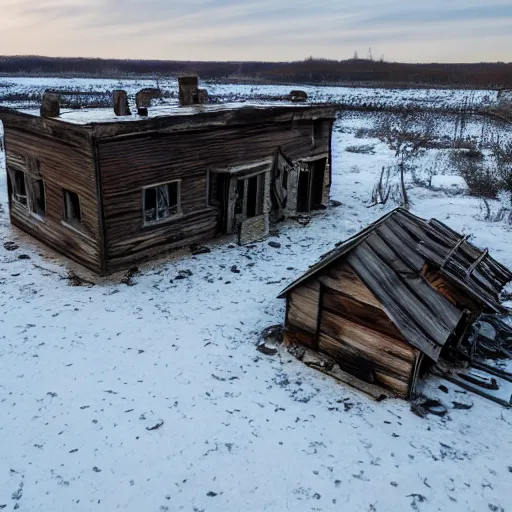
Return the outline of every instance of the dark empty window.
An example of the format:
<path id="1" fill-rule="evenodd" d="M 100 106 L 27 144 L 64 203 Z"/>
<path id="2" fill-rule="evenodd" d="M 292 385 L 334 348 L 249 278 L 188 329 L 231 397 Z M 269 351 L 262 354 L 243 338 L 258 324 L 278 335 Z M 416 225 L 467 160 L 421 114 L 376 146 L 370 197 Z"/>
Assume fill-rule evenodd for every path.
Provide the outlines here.
<path id="1" fill-rule="evenodd" d="M 68 190 L 64 190 L 65 210 L 65 217 L 66 221 L 73 223 L 80 223 L 82 219 L 81 213 L 80 202 L 78 194 L 74 192 Z"/>
<path id="2" fill-rule="evenodd" d="M 10 192 L 14 201 L 19 204 L 27 208 L 32 212 L 40 216 L 44 216 L 45 212 L 45 191 L 43 179 L 31 175 L 19 170 L 14 171 L 10 171 L 9 176 L 12 179 Z"/>
<path id="3" fill-rule="evenodd" d="M 325 120 L 315 120 L 313 126 L 313 145 L 318 146 L 322 140 L 322 139 L 326 140 L 329 136 L 329 122 Z"/>
<path id="4" fill-rule="evenodd" d="M 28 204 L 27 199 L 27 191 L 26 186 L 25 173 L 21 171 L 14 171 L 14 197 L 17 202 L 25 206 Z"/>
<path id="5" fill-rule="evenodd" d="M 239 179 L 237 182 L 237 195 L 235 207 L 235 213 L 241 214 L 243 219 L 250 218 L 263 214 L 264 200 L 265 174 L 261 173 L 260 174 L 247 178 Z"/>
<path id="6" fill-rule="evenodd" d="M 144 189 L 144 219 L 145 223 L 150 223 L 162 221 L 181 213 L 180 194 L 180 181 L 175 181 L 166 184 L 150 187 Z"/>
<path id="7" fill-rule="evenodd" d="M 31 191 L 30 196 L 30 210 L 37 215 L 41 216 L 45 215 L 46 208 L 45 189 L 43 180 L 34 178 L 30 178 L 30 187 Z"/>

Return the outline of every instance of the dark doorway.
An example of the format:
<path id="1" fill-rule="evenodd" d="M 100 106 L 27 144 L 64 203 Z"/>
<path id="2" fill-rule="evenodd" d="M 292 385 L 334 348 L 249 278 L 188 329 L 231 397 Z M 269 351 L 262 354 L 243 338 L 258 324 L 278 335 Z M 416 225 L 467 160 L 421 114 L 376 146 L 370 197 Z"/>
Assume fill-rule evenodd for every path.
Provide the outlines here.
<path id="1" fill-rule="evenodd" d="M 312 174 L 311 181 L 311 209 L 315 210 L 321 208 L 323 198 L 324 186 L 325 171 L 326 165 L 326 158 L 312 162 L 310 166 Z"/>
<path id="2" fill-rule="evenodd" d="M 214 206 L 218 208 L 218 217 L 219 221 L 218 228 L 218 233 L 226 233 L 227 229 L 229 194 L 229 175 L 221 173 L 210 173 L 209 178 L 209 205 Z"/>
<path id="3" fill-rule="evenodd" d="M 297 197 L 297 212 L 308 212 L 322 207 L 326 161 L 324 158 L 309 163 L 306 170 L 301 170 L 299 174 Z"/>
<path id="4" fill-rule="evenodd" d="M 248 179 L 247 198 L 247 207 L 246 218 L 250 218 L 255 217 L 258 213 L 258 176 L 254 176 Z"/>
<path id="5" fill-rule="evenodd" d="M 299 173 L 298 185 L 297 198 L 297 212 L 307 212 L 310 210 L 309 205 L 309 192 L 310 178 L 310 174 L 309 170 L 305 171 L 301 170 Z"/>

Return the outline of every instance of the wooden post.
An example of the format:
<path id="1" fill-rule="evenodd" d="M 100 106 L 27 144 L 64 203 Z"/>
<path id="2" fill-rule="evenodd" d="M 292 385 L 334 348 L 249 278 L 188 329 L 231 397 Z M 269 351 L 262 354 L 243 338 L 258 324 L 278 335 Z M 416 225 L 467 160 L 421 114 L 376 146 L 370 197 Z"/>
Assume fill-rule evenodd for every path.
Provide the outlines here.
<path id="1" fill-rule="evenodd" d="M 43 95 L 40 109 L 40 113 L 42 117 L 49 117 L 47 118 L 55 117 L 59 117 L 60 113 L 60 104 L 57 95 L 53 93 L 45 92 Z"/>
<path id="2" fill-rule="evenodd" d="M 128 100 L 126 91 L 122 90 L 113 90 L 113 103 L 114 111 L 117 116 L 127 116 L 131 115 L 130 109 L 128 104 Z"/>
<path id="3" fill-rule="evenodd" d="M 198 76 L 183 76 L 178 78 L 179 86 L 179 93 L 180 105 L 185 106 L 192 105 L 197 103 L 198 83 Z"/>

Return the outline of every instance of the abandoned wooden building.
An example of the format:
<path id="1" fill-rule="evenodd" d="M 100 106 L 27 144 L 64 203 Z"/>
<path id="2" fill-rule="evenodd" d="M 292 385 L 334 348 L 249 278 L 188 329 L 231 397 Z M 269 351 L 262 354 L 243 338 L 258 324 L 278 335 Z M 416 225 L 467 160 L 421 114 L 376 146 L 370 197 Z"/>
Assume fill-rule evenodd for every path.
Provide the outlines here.
<path id="1" fill-rule="evenodd" d="M 147 106 L 147 102 L 130 111 L 124 91 L 115 91 L 117 116 L 113 108 L 62 110 L 49 95 L 49 118 L 45 109 L 24 112 L 0 107 L 0 120 L 4 126 L 11 223 L 49 246 L 97 273 L 108 274 L 172 249 L 206 241 L 221 234 L 237 234 L 241 243 L 260 239 L 267 234 L 271 220 L 284 218 L 297 212 L 306 212 L 328 206 L 331 178 L 331 135 L 335 112 L 330 106 L 285 103 L 263 104 L 201 104 L 209 100 L 206 91 L 197 88 L 197 79 L 194 84 L 183 83 L 182 104 L 188 97 L 191 104 Z"/>
<path id="2" fill-rule="evenodd" d="M 512 273 L 490 256 L 487 250 L 482 251 L 470 243 L 468 239 L 436 220 L 426 221 L 400 208 L 386 215 L 327 254 L 304 275 L 285 289 L 279 298 L 286 298 L 286 340 L 330 356 L 350 378 L 350 384 L 367 391 L 367 384 L 388 390 L 398 396 L 407 398 L 412 396 L 420 372 L 446 355 L 461 348 L 475 319 L 483 312 L 500 313 L 506 311 L 499 299 L 503 287 L 512 280 Z"/>

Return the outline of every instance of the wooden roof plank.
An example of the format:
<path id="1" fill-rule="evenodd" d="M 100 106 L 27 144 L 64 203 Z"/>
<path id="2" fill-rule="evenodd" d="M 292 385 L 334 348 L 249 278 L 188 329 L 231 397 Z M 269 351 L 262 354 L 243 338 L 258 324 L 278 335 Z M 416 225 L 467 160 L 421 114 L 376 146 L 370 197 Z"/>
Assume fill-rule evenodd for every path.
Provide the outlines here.
<path id="1" fill-rule="evenodd" d="M 394 210 L 387 214 L 343 242 L 336 245 L 335 248 L 321 256 L 319 261 L 310 267 L 306 273 L 294 281 L 279 294 L 277 298 L 284 298 L 288 292 L 318 272 L 336 261 L 355 247 L 371 233 L 375 227 L 386 221 L 396 210 Z"/>
<path id="2" fill-rule="evenodd" d="M 397 327 L 409 343 L 423 352 L 436 362 L 438 360 L 442 346 L 445 340 L 441 343 L 437 343 L 426 333 L 420 328 L 416 321 L 412 318 L 409 309 L 409 305 L 404 311 L 402 299 L 396 299 L 396 292 L 397 278 L 392 273 L 388 275 L 388 271 L 385 265 L 381 264 L 378 259 L 372 257 L 371 253 L 366 251 L 354 251 L 348 256 L 348 260 L 360 277 L 370 289 L 375 290 L 374 292 L 378 299 L 382 302 L 384 309 L 392 321 Z M 381 283 L 382 275 L 387 279 L 388 285 L 384 287 Z"/>
<path id="3" fill-rule="evenodd" d="M 462 235 L 458 233 L 445 224 L 436 219 L 431 219 L 428 223 L 430 227 L 441 235 L 447 238 L 447 239 L 451 239 L 454 243 L 462 237 Z M 477 258 L 481 251 L 473 245 L 466 240 L 462 245 L 462 249 L 466 252 L 468 257 L 472 259 Z"/>
<path id="4" fill-rule="evenodd" d="M 380 225 L 376 231 L 378 233 L 394 248 L 400 251 L 403 259 L 407 261 L 410 266 L 417 271 L 420 271 L 423 267 L 425 263 L 425 258 L 420 255 L 416 250 L 414 241 L 410 238 L 398 224 L 392 222 L 391 218 L 387 223 Z M 396 226 L 399 229 L 392 229 Z"/>
<path id="5" fill-rule="evenodd" d="M 436 289 L 424 278 L 422 274 L 416 271 L 411 271 L 411 267 L 403 263 L 403 246 L 393 250 L 376 232 L 365 241 L 375 252 L 381 258 L 396 272 L 402 283 L 402 288 L 407 288 L 422 305 L 428 313 L 423 313 L 424 319 L 429 315 L 442 326 L 444 331 L 451 333 L 457 326 L 462 314 L 449 300 Z M 404 295 L 405 308 L 408 304 L 407 299 Z"/>
<path id="6" fill-rule="evenodd" d="M 368 246 L 374 253 L 387 267 L 393 271 L 398 279 L 394 287 L 390 290 L 390 294 L 403 303 L 403 309 L 408 310 L 418 325 L 438 343 L 443 344 L 456 327 L 462 314 L 445 296 L 440 293 L 418 272 L 414 272 L 400 260 L 399 255 L 393 252 L 375 232 L 365 243 L 360 245 L 361 249 Z M 391 284 L 383 281 L 381 285 Z M 377 295 L 376 290 L 371 290 Z"/>

